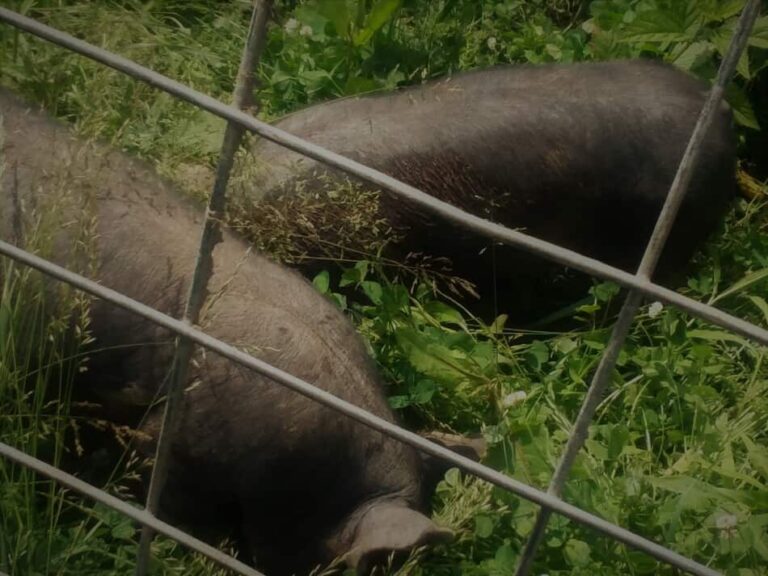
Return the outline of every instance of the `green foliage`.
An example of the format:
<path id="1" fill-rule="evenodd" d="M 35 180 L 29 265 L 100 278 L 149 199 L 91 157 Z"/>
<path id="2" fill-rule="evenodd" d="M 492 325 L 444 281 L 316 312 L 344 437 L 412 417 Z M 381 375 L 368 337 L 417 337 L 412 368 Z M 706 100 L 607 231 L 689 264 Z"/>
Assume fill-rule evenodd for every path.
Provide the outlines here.
<path id="1" fill-rule="evenodd" d="M 61 343 L 68 332 L 69 316 L 75 312 L 74 308 L 64 308 L 50 321 L 43 315 L 46 298 L 39 275 L 4 262 L 0 275 L 2 290 L 0 297 L 0 438 L 29 454 L 46 458 L 56 464 L 61 464 L 65 433 L 68 427 L 68 399 L 71 392 L 72 368 L 61 370 L 62 361 L 76 353 L 76 348 Z M 61 513 L 59 509 L 60 491 L 52 482 L 37 483 L 33 473 L 0 460 L 0 570 L 16 573 L 47 573 L 46 565 L 53 559 L 51 551 L 57 547 L 57 534 L 49 532 L 50 523 L 56 523 Z"/>
<path id="2" fill-rule="evenodd" d="M 739 15 L 744 5 L 744 0 L 596 0 L 590 4 L 591 18 L 583 23 L 582 28 L 592 34 L 591 56 L 597 59 L 650 57 L 661 58 L 704 79 L 713 80 L 720 60 L 727 50 Z M 737 66 L 738 83 L 731 84 L 727 97 L 734 110 L 737 121 L 745 127 L 756 129 L 760 128 L 754 111 L 742 87 L 768 65 L 768 15 L 758 19 L 749 40 L 749 50 L 744 53 Z"/>
<path id="3" fill-rule="evenodd" d="M 270 88 L 272 99 L 279 98 L 281 108 L 306 102 L 316 95 L 330 95 L 353 94 L 381 88 L 392 88 L 403 78 L 395 67 L 384 76 L 378 76 L 369 63 L 373 50 L 372 41 L 385 25 L 389 24 L 401 5 L 402 0 L 350 0 L 346 1 L 314 0 L 299 6 L 291 17 L 287 19 L 279 33 L 271 35 L 264 70 Z"/>
<path id="4" fill-rule="evenodd" d="M 479 427 L 483 422 L 495 419 L 497 388 L 502 385 L 506 372 L 515 370 L 516 362 L 511 358 L 512 350 L 502 352 L 495 344 L 499 325 L 471 329 L 459 310 L 437 299 L 425 285 L 420 285 L 412 295 L 404 285 L 389 281 L 379 267 L 363 260 L 343 273 L 338 289 L 353 287 L 359 296 L 349 305 L 346 295 L 336 292 L 329 282 L 328 272 L 322 272 L 313 282 L 319 290 L 332 298 L 355 318 L 359 331 L 366 336 L 390 386 L 390 402 L 395 409 L 405 410 L 414 425 L 423 426 L 438 424 L 449 429 L 467 430 Z"/>
<path id="5" fill-rule="evenodd" d="M 428 3 L 403 0 L 311 0 L 300 5 L 284 22 L 281 31 L 271 34 L 263 70 L 268 83 L 265 92 L 268 110 L 278 113 L 318 99 L 391 88 L 400 84 L 416 82 L 456 70 L 491 65 L 502 62 L 568 62 L 583 59 L 586 34 L 576 27 L 562 32 L 542 10 L 547 6 L 555 13 L 572 9 L 569 2 L 513 2 L 440 0 Z"/>
<path id="6" fill-rule="evenodd" d="M 601 402 L 588 439 L 572 471 L 566 490 L 566 500 L 694 558 L 710 560 L 713 567 L 731 573 L 765 574 L 768 534 L 768 433 L 768 372 L 765 349 L 655 302 L 644 306 L 619 358 L 612 391 Z M 620 292 L 614 284 L 596 284 L 592 290 L 593 301 L 577 311 L 579 328 L 544 339 L 525 337 L 503 330 L 503 317 L 490 328 L 437 299 L 423 285 L 410 294 L 402 285 L 389 283 L 371 262 L 362 262 L 347 270 L 336 288 L 325 272 L 314 283 L 350 313 L 369 342 L 390 384 L 390 400 L 411 425 L 469 433 L 481 430 L 490 447 L 486 463 L 525 482 L 545 489 L 564 446 L 610 331 L 606 326 Z M 511 574 L 538 510 L 535 506 L 453 471 L 447 475 L 437 494 L 438 519 L 457 532 L 458 541 L 446 549 L 432 551 L 406 574 Z M 727 223 L 727 234 L 700 256 L 699 270 L 689 281 L 688 291 L 761 325 L 768 326 L 764 296 L 768 283 L 766 235 L 768 205 L 743 203 Z M 537 570 L 551 574 L 674 574 L 674 570 L 555 516 L 537 560 Z M 356 287 L 342 296 L 335 290 Z"/>
<path id="7" fill-rule="evenodd" d="M 53 114 L 75 123 L 81 133 L 118 143 L 122 148 L 142 157 L 151 158 L 166 172 L 180 172 L 191 163 L 204 162 L 218 151 L 224 128 L 223 122 L 165 94 L 101 65 L 4 25 L 0 30 L 0 72 L 3 82 L 48 108 Z M 121 4 L 110 2 L 81 3 L 62 6 L 57 2 L 11 3 L 11 7 L 90 42 L 97 44 L 216 97 L 227 101 L 232 90 L 246 30 L 242 25 L 243 9 L 223 11 L 207 26 L 186 25 L 157 6 L 130 1 Z"/>

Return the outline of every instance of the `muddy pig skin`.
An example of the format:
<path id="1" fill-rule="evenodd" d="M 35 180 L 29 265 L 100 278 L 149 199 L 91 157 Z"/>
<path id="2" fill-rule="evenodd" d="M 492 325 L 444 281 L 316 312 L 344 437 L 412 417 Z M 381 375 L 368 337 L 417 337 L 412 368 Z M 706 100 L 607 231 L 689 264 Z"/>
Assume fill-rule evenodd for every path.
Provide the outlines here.
<path id="1" fill-rule="evenodd" d="M 636 268 L 705 99 L 707 85 L 668 65 L 641 60 L 563 65 L 501 67 L 467 73 L 389 94 L 349 98 L 313 106 L 288 116 L 276 123 L 279 128 L 383 171 L 467 211 L 631 271 Z M 390 247 L 389 255 L 400 259 L 410 251 L 450 258 L 455 274 L 475 282 L 482 300 L 466 303 L 479 313 L 510 312 L 518 318 L 538 317 L 582 296 L 589 279 L 503 246 L 490 249 L 487 240 L 427 213 L 390 193 L 381 195 L 380 212 L 396 230 L 404 230 L 402 243 Z M 720 221 L 735 190 L 735 146 L 730 109 L 723 104 L 708 134 L 686 198 L 659 269 L 662 277 L 681 268 Z M 308 182 L 308 188 L 321 187 L 317 163 L 263 140 L 254 147 L 255 184 L 237 195 L 250 194 L 251 202 L 277 203 L 283 195 L 294 193 L 297 182 Z M 498 292 L 498 306 L 493 305 L 494 287 Z"/>
<path id="2" fill-rule="evenodd" d="M 170 477 L 161 505 L 164 516 L 196 531 L 226 522 L 244 541 L 244 554 L 268 574 L 290 574 L 346 554 L 348 563 L 364 573 L 373 558 L 391 550 L 402 550 L 441 539 L 447 535 L 420 512 L 420 464 L 416 452 L 214 354 L 197 351 L 186 394 L 180 430 L 173 445 Z M 71 266 L 72 244 L 84 221 L 95 225 L 93 277 L 104 285 L 179 318 L 197 250 L 202 211 L 185 202 L 147 166 L 121 153 L 77 139 L 67 128 L 0 90 L 2 185 L 0 200 L 0 231 L 4 240 L 15 238 L 15 224 L 54 209 L 60 221 L 52 259 Z M 393 419 L 376 373 L 360 338 L 340 312 L 296 273 L 247 250 L 246 244 L 227 233 L 215 249 L 210 301 L 201 323 L 205 331 L 384 418 Z M 91 326 L 94 337 L 86 385 L 100 388 L 109 398 L 150 398 L 164 383 L 173 349 L 172 335 L 128 313 L 95 300 L 91 304 Z M 142 430 L 156 437 L 161 408 L 156 408 Z"/>

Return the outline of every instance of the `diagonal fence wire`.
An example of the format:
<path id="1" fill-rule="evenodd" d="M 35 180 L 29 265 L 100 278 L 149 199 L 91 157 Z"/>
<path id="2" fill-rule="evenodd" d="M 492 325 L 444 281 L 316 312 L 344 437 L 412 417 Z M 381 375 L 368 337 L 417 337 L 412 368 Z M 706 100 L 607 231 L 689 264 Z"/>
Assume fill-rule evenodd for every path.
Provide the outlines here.
<path id="1" fill-rule="evenodd" d="M 5 242 L 0 240 L 0 255 L 4 255 L 85 292 L 133 313 L 173 332 L 240 365 L 253 370 L 287 388 L 334 410 L 388 436 L 411 446 L 517 495 L 554 511 L 684 571 L 700 576 L 716 576 L 719 572 L 619 526 L 583 510 L 556 497 L 447 449 L 290 374 L 213 337 L 181 320 L 173 318 L 107 287 Z"/>
<path id="2" fill-rule="evenodd" d="M 716 110 L 722 99 L 725 87 L 734 70 L 740 54 L 745 49 L 749 34 L 759 12 L 759 1 L 754 0 L 745 7 L 726 56 L 721 64 L 716 81 L 709 94 L 695 127 L 637 272 L 638 277 L 650 280 L 669 234 L 686 191 L 706 133 L 712 123 Z M 589 425 L 610 381 L 618 357 L 641 302 L 642 294 L 633 290 L 628 293 L 578 415 L 569 435 L 568 441 L 548 488 L 549 493 L 560 496 L 575 458 L 587 438 Z M 544 507 L 539 513 L 517 568 L 516 576 L 525 576 L 530 571 L 536 548 L 542 540 L 550 512 Z"/>
<path id="3" fill-rule="evenodd" d="M 709 92 L 674 178 L 637 272 L 638 278 L 651 279 L 689 185 L 706 136 L 722 101 L 725 88 L 734 72 L 738 61 L 747 44 L 748 39 L 759 12 L 759 0 L 750 0 L 744 8 L 739 20 L 726 55 L 722 61 L 715 81 Z M 549 494 L 560 496 L 576 458 L 588 437 L 589 427 L 613 375 L 617 360 L 642 300 L 642 294 L 632 289 L 627 296 L 593 378 L 547 490 Z M 532 568 L 538 547 L 542 541 L 552 512 L 545 507 L 539 510 L 532 530 L 518 562 L 515 576 L 527 576 Z"/>
<path id="4" fill-rule="evenodd" d="M 640 292 L 644 295 L 677 307 L 694 316 L 748 338 L 760 344 L 768 346 L 768 331 L 744 320 L 655 284 L 649 280 L 608 265 L 600 261 L 548 242 L 502 226 L 463 211 L 383 173 L 297 137 L 136 63 L 4 8 L 0 8 L 0 20 L 53 43 L 83 55 L 151 85 L 229 121 L 236 122 L 244 128 L 280 145 L 406 198 L 431 213 L 435 214 L 487 238 L 510 245 L 563 265 Z"/>
<path id="5" fill-rule="evenodd" d="M 225 211 L 226 190 L 235 156 L 245 130 L 238 124 L 230 121 L 226 128 L 222 143 L 212 192 L 209 201 L 202 229 L 198 254 L 182 320 L 191 325 L 198 323 L 201 309 L 207 296 L 207 286 L 213 270 L 213 249 L 221 240 L 221 220 Z M 188 376 L 188 369 L 194 350 L 193 342 L 185 338 L 179 338 L 172 363 L 169 387 L 147 496 L 146 509 L 150 514 L 157 514 L 163 489 L 167 479 L 172 441 L 178 426 L 184 390 Z M 252 93 L 254 85 L 254 70 L 265 44 L 268 16 L 271 11 L 271 0 L 254 0 L 250 23 L 237 76 L 233 99 L 234 106 L 240 109 L 248 109 L 252 104 Z M 148 573 L 153 533 L 153 528 L 144 524 L 141 532 L 135 572 L 136 576 L 144 576 Z"/>

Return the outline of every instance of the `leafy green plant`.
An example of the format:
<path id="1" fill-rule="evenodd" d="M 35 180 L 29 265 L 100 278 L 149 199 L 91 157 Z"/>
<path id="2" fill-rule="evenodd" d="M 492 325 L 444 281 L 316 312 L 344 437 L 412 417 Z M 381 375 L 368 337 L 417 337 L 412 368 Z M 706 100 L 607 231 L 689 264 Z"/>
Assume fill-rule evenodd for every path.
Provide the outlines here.
<path id="1" fill-rule="evenodd" d="M 263 70 L 268 80 L 268 100 L 279 99 L 282 107 L 305 103 L 318 96 L 324 97 L 358 93 L 383 88 L 393 88 L 403 77 L 396 67 L 383 77 L 377 75 L 369 66 L 374 36 L 390 23 L 401 5 L 403 0 L 311 0 L 297 7 L 278 32 L 271 35 Z"/>
<path id="2" fill-rule="evenodd" d="M 591 57 L 602 59 L 621 57 L 660 57 L 676 66 L 708 80 L 713 80 L 720 59 L 728 48 L 737 19 L 745 4 L 744 0 L 721 1 L 717 0 L 596 0 L 590 4 L 591 18 L 581 26 L 593 36 L 590 46 Z M 748 45 L 751 49 L 744 53 L 737 66 L 737 74 L 741 83 L 731 85 L 727 96 L 738 122 L 744 126 L 754 129 L 760 128 L 754 111 L 742 87 L 768 65 L 768 16 L 760 17 L 751 34 Z"/>
<path id="3" fill-rule="evenodd" d="M 511 358 L 503 355 L 493 344 L 497 327 L 470 328 L 468 322 L 457 309 L 435 298 L 430 290 L 423 284 L 412 295 L 404 285 L 388 281 L 381 269 L 368 261 L 361 261 L 343 272 L 338 288 L 353 287 L 361 294 L 349 305 L 346 295 L 336 292 L 330 284 L 328 272 L 323 272 L 314 279 L 315 286 L 349 311 L 356 320 L 359 331 L 366 336 L 390 386 L 390 402 L 396 409 L 405 410 L 414 424 L 424 426 L 437 424 L 448 429 L 475 429 L 496 411 L 495 389 L 500 386 L 504 371 L 515 364 Z"/>
<path id="4" fill-rule="evenodd" d="M 621 354 L 613 387 L 600 406 L 588 440 L 567 483 L 566 500 L 700 560 L 706 558 L 726 573 L 765 574 L 768 525 L 766 521 L 768 384 L 764 349 L 657 303 L 645 305 Z M 368 340 L 388 379 L 392 403 L 412 425 L 443 428 L 465 433 L 481 430 L 490 446 L 487 463 L 525 482 L 545 488 L 568 436 L 593 372 L 610 333 L 606 326 L 620 291 L 612 284 L 595 284 L 591 301 L 576 312 L 580 328 L 546 338 L 522 338 L 492 327 L 480 327 L 458 309 L 436 301 L 425 287 L 408 294 L 404 287 L 384 281 L 374 265 L 367 262 L 346 270 L 339 287 L 333 287 L 326 272 L 314 280 L 317 286 L 349 311 Z M 453 471 L 447 475 L 436 496 L 437 518 L 457 532 L 457 540 L 450 548 L 431 551 L 404 574 L 511 574 L 538 510 L 534 505 Z M 760 324 L 768 325 L 762 294 L 768 284 L 764 230 L 768 219 L 765 204 L 743 204 L 727 223 L 728 234 L 704 251 L 688 289 Z M 537 568 L 550 574 L 597 573 L 675 574 L 671 568 L 555 516 L 537 560 Z M 341 295 L 336 290 L 356 286 L 359 292 Z"/>

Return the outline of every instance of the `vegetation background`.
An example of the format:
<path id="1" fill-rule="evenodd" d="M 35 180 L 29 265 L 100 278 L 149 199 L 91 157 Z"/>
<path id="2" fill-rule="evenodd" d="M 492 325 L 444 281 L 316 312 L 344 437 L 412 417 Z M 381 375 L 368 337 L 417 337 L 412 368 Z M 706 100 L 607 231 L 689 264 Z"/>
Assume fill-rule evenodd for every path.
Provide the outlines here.
<path id="1" fill-rule="evenodd" d="M 734 576 L 768 575 L 768 372 L 765 349 L 656 303 L 647 303 L 622 353 L 612 390 L 602 403 L 564 494 L 569 501 Z M 308 104 L 345 95 L 397 88 L 460 70 L 506 63 L 538 63 L 644 57 L 661 59 L 711 81 L 744 0 L 279 0 L 261 69 L 261 116 L 271 119 Z M 490 445 L 487 463 L 539 488 L 546 487 L 608 335 L 617 287 L 596 282 L 586 303 L 574 311 L 570 330 L 531 333 L 507 327 L 503 316 L 486 326 L 424 286 L 392 282 L 373 258 L 348 267 L 337 287 L 322 273 L 314 283 L 347 311 L 368 341 L 389 384 L 391 403 L 412 427 L 482 434 Z M 224 126 L 220 120 L 116 73 L 3 25 L 0 29 L 0 82 L 39 102 L 87 136 L 98 137 L 149 160 L 188 193 L 202 199 L 207 193 Z M 5 5 L 134 60 L 225 101 L 230 97 L 249 18 L 249 1 L 157 0 L 92 1 L 16 0 Z M 41 315 L 45 300 L 39 277 L 4 261 L 0 305 L 0 438 L 57 464 L 78 453 L 77 430 L 89 424 L 70 417 L 68 400 L 74 374 L 85 367 L 78 346 L 87 340 L 87 318 L 74 341 L 65 337 L 71 315 L 88 307 L 84 299 L 66 298 L 56 318 Z M 768 17 L 761 16 L 727 95 L 738 122 L 742 180 L 750 198 L 739 199 L 721 234 L 698 255 L 695 270 L 680 291 L 768 327 L 768 210 L 763 182 L 768 178 L 768 73 Z M 0 460 L 0 570 L 13 574 L 124 574 L 132 571 L 138 532 L 119 514 L 83 501 L 21 469 Z M 537 507 L 451 471 L 440 486 L 435 501 L 437 519 L 457 531 L 456 543 L 413 558 L 401 570 L 401 574 L 502 576 L 513 573 L 515 559 L 531 527 Z M 535 574 L 677 574 L 675 570 L 554 516 L 537 561 Z M 154 545 L 153 574 L 218 574 L 217 568 L 161 538 Z M 130 451 L 105 486 L 122 495 L 137 473 Z M 362 303 L 348 303 L 338 289 L 358 289 Z M 47 237 L 43 226 L 34 244 L 44 253 Z M 45 401 L 52 389 L 59 391 L 57 402 Z"/>

